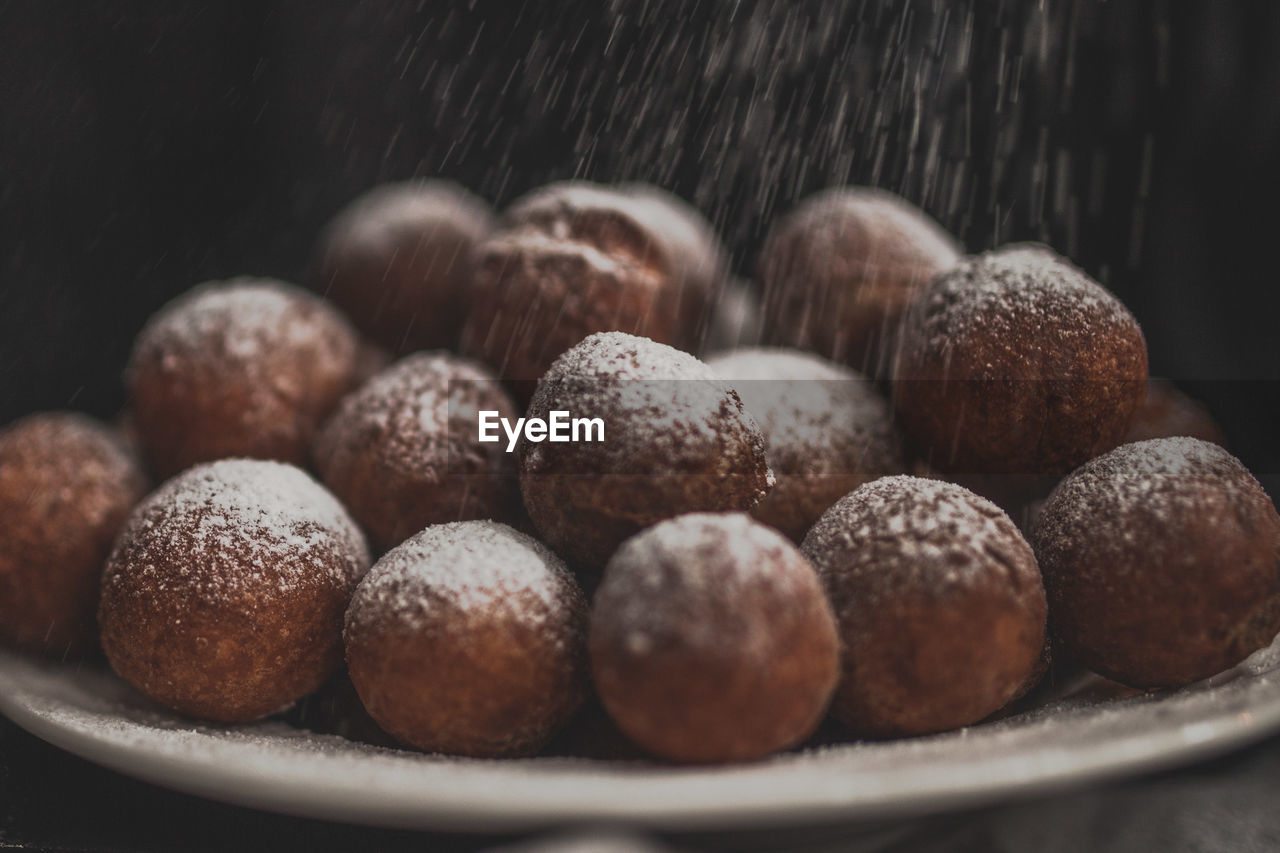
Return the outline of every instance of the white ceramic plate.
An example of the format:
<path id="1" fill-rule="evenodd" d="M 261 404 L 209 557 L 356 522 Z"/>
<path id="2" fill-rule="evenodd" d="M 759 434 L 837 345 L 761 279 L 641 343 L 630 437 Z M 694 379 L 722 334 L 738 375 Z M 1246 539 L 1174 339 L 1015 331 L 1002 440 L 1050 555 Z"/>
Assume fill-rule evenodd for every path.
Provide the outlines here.
<path id="1" fill-rule="evenodd" d="M 1081 687 L 1033 711 L 948 734 L 919 739 L 822 747 L 741 766 L 694 768 L 557 758 L 504 761 L 460 760 L 373 747 L 272 722 L 228 728 L 203 726 L 160 712 L 115 677 L 101 670 L 35 663 L 0 651 L 0 710 L 28 731 L 79 756 L 144 780 L 218 800 L 298 815 L 405 828 L 512 830 L 575 822 L 616 822 L 665 829 L 735 829 L 826 821 L 853 822 L 935 812 L 1127 773 L 1164 768 L 1239 746 L 1280 728 L 1280 641 L 1212 680 L 1176 692 L 1107 699 Z"/>

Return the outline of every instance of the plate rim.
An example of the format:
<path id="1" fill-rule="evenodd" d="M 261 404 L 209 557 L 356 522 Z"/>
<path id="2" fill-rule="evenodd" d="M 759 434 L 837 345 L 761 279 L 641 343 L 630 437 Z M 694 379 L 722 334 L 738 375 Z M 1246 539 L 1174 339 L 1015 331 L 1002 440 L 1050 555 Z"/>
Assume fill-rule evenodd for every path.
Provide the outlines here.
<path id="1" fill-rule="evenodd" d="M 138 749 L 51 717 L 10 689 L 0 689 L 0 711 L 20 728 L 62 750 L 119 773 L 177 791 L 225 803 L 300 817 L 400 829 L 456 831 L 514 831 L 589 824 L 612 824 L 667 831 L 705 831 L 794 827 L 801 825 L 866 823 L 948 812 L 1073 788 L 1095 781 L 1164 770 L 1240 748 L 1280 729 L 1280 685 L 1272 684 L 1276 699 L 1251 710 L 1249 722 L 1218 728 L 1209 736 L 1187 737 L 1187 728 L 1204 724 L 1183 722 L 1175 730 L 1183 736 L 1171 740 L 1169 729 L 1125 739 L 1129 749 L 1109 749 L 1107 744 L 1089 744 L 1088 758 L 1056 773 L 1039 766 L 998 774 L 969 787 L 949 782 L 910 798 L 848 797 L 835 790 L 818 797 L 810 789 L 800 798 L 783 791 L 735 802 L 722 796 L 652 804 L 622 797 L 574 802 L 510 799 L 510 761 L 442 759 L 452 768 L 468 768 L 466 772 L 492 773 L 497 783 L 487 797 L 450 796 L 448 774 L 435 781 L 432 797 L 351 798 L 351 786 L 329 782 L 301 790 L 281 784 L 279 775 L 256 772 L 251 777 L 198 751 L 186 756 Z M 627 763 L 568 758 L 530 759 L 571 774 L 576 766 L 599 771 L 606 768 L 625 783 L 653 786 L 655 779 L 701 780 L 708 785 L 734 772 L 755 777 L 780 769 L 803 773 L 799 760 L 822 761 L 822 751 L 840 752 L 851 748 L 838 745 L 749 764 L 712 767 L 674 767 L 644 764 L 645 773 L 626 773 Z M 14 663 L 32 670 L 49 666 L 0 650 L 0 686 L 15 684 Z M 398 761 L 442 761 L 439 757 L 387 749 L 386 756 Z M 991 769 L 1026 756 L 988 758 L 981 766 Z M 128 727 L 153 728 L 121 714 L 117 719 Z M 321 762 L 338 761 L 338 757 L 316 753 L 307 758 Z M 74 711 L 103 718 L 110 715 L 71 705 Z M 210 734 L 194 729 L 189 736 L 208 739 Z M 41 701 L 52 705 L 59 700 L 42 695 Z"/>

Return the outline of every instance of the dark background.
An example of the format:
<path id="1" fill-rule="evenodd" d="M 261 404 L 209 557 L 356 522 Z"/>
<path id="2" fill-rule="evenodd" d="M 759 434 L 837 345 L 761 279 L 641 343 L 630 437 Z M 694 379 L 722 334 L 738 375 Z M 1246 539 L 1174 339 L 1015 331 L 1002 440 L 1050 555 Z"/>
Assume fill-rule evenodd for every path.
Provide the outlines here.
<path id="1" fill-rule="evenodd" d="M 124 403 L 118 376 L 137 328 L 164 300 L 202 280 L 247 272 L 300 279 L 317 229 L 343 203 L 376 182 L 419 174 L 453 177 L 498 205 L 550 178 L 641 179 L 661 184 L 696 202 L 720 227 L 743 274 L 769 221 L 800 196 L 845 182 L 884 185 L 921 204 L 976 250 L 1013 240 L 1045 239 L 1118 292 L 1145 326 L 1155 373 L 1182 379 L 1215 410 L 1240 456 L 1258 472 L 1280 472 L 1270 413 L 1278 396 L 1274 330 L 1280 298 L 1273 247 L 1280 224 L 1280 5 L 1269 0 L 1118 0 L 758 2 L 722 0 L 359 3 L 287 0 L 190 4 L 149 0 L 0 2 L 0 423 L 35 409 L 71 406 L 110 416 Z"/>

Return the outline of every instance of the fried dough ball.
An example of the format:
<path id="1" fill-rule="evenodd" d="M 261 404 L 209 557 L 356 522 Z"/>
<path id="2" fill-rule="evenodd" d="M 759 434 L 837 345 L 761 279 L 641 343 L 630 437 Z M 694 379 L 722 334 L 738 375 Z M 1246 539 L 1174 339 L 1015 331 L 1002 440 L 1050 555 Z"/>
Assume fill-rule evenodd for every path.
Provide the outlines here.
<path id="1" fill-rule="evenodd" d="M 84 415 L 58 412 L 30 415 L 0 431 L 0 518 L 4 522 L 0 540 L 0 642 L 23 650 L 62 656 L 91 647 L 96 638 L 95 613 L 102 567 L 114 538 L 148 485 L 138 461 L 117 430 Z"/>
<path id="2" fill-rule="evenodd" d="M 846 496 L 823 515 L 806 536 L 801 548 L 817 568 L 835 610 L 842 641 L 842 677 L 832 705 L 832 715 L 862 736 L 904 736 L 946 731 L 978 722 L 1023 693 L 1041 665 L 1046 625 L 1046 598 L 1033 552 L 1011 520 L 994 504 L 954 484 L 905 476 L 877 479 Z"/>
<path id="3" fill-rule="evenodd" d="M 1172 382 L 1166 379 L 1151 379 L 1148 383 L 1144 400 L 1125 437 L 1124 444 L 1151 439 L 1184 436 L 1195 438 L 1221 445 L 1225 447 L 1227 443 L 1223 431 L 1205 406 L 1182 391 Z"/>
<path id="4" fill-rule="evenodd" d="M 590 653 L 596 688 L 607 711 L 626 735 L 654 754 L 680 762 L 717 762 L 753 759 L 799 743 L 817 729 L 837 680 L 839 652 L 835 620 L 813 567 L 785 537 L 739 513 L 693 513 L 665 521 L 627 540 L 610 560 L 595 599 L 591 622 Z"/>
<path id="5" fill-rule="evenodd" d="M 577 568 L 598 572 L 621 542 L 645 527 L 687 511 L 751 510 L 773 486 L 760 429 L 734 393 L 703 363 L 688 354 L 644 338 L 615 332 L 595 334 L 560 357 L 539 383 L 527 416 L 546 420 L 554 410 L 571 413 L 574 418 L 600 419 L 604 427 L 604 441 L 533 442 L 523 439 L 518 447 L 521 489 L 528 514 L 545 541 Z"/>
<path id="6" fill-rule="evenodd" d="M 478 442 L 478 411 L 495 411 L 507 419 L 517 418 L 515 405 L 492 374 L 478 364 L 443 352 L 413 354 L 385 369 L 358 390 L 348 395 L 317 436 L 313 456 L 318 474 L 368 532 L 374 547 L 383 552 L 433 523 L 486 518 L 504 520 L 511 515 L 518 499 L 513 455 L 506 453 L 504 444 Z"/>
<path id="7" fill-rule="evenodd" d="M 764 313 L 771 320 L 766 330 L 766 343 L 808 349 L 877 378 L 887 374 L 901 317 L 919 289 L 956 262 L 960 253 L 959 244 L 925 213 L 892 193 L 865 187 L 846 187 L 826 190 L 806 199 L 771 228 L 757 263 L 757 274 L 764 297 Z"/>
<path id="8" fill-rule="evenodd" d="M 1032 539 L 1044 573 L 1055 634 L 1082 663 L 1105 676 L 1131 687 L 1174 687 L 1224 671 L 1271 642 L 1280 630 L 1280 519 L 1270 498 L 1242 464 L 1218 445 L 1181 436 L 1127 444 L 1082 466 L 1062 481 L 1048 499 L 1035 522 Z"/>
<path id="9" fill-rule="evenodd" d="M 169 303 L 150 319 L 135 342 L 126 378 L 132 396 L 134 421 L 147 456 L 158 474 L 164 477 L 200 462 L 236 456 L 278 460 L 299 464 L 305 462 L 314 431 L 356 381 L 360 344 L 355 332 L 335 309 L 308 291 L 273 280 L 235 279 L 206 283 Z"/>
<path id="10" fill-rule="evenodd" d="M 1090 278 L 1044 247 L 1018 244 L 966 259 L 922 290 L 904 322 L 894 376 L 894 399 L 899 417 L 932 466 L 953 473 L 1061 474 L 1119 444 L 1141 405 L 1147 380 L 1147 353 L 1143 335 L 1135 319 L 1116 298 Z"/>
<path id="11" fill-rule="evenodd" d="M 454 346 L 470 304 L 476 246 L 488 236 L 494 224 L 490 206 L 458 185 L 445 181 L 409 181 L 379 186 L 357 198 L 334 218 L 324 233 L 317 250 L 319 288 L 349 316 L 358 329 L 392 353 L 405 353 L 421 349 Z"/>
<path id="12" fill-rule="evenodd" d="M 696 213 L 656 189 L 612 188 L 578 180 L 547 185 L 514 202 L 502 217 L 502 228 L 480 247 L 473 306 L 462 340 L 462 351 L 491 365 L 502 378 L 520 383 L 538 379 L 559 355 L 595 332 L 620 330 L 686 349 L 695 349 L 702 337 L 724 272 L 721 251 L 709 228 L 699 224 Z"/>
<path id="13" fill-rule="evenodd" d="M 103 648 L 115 672 L 157 703 L 189 716 L 225 723 L 250 721 L 281 710 L 320 686 L 341 662 L 342 621 L 350 596 L 369 564 L 368 548 L 356 524 L 332 495 L 298 468 L 271 461 L 230 459 L 197 466 L 166 482 L 134 509 L 106 564 L 99 610 Z"/>
<path id="14" fill-rule="evenodd" d="M 774 490 L 751 511 L 754 516 L 799 542 L 814 522 L 838 499 L 867 481 L 905 471 L 900 440 L 890 406 L 869 380 L 854 371 L 811 354 L 783 349 L 755 348 L 739 350 L 709 360 L 707 364 L 733 386 L 764 433 L 767 459 L 777 481 Z"/>
<path id="15" fill-rule="evenodd" d="M 481 757 L 516 756 L 534 754 L 577 709 L 586 694 L 585 599 L 563 562 L 541 543 L 503 524 L 486 520 L 434 525 L 407 540 L 380 559 L 357 590 L 346 616 L 345 639 L 350 676 L 370 716 L 400 741 L 426 751 Z"/>

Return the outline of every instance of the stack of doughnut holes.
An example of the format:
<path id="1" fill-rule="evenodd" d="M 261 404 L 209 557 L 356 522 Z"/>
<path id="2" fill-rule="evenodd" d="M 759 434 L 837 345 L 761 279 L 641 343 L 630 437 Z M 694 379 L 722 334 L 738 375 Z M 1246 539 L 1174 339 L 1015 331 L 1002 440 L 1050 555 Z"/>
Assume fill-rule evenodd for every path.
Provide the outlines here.
<path id="1" fill-rule="evenodd" d="M 425 179 L 375 188 L 338 214 L 318 240 L 308 288 L 251 276 L 203 283 L 158 309 L 138 334 L 125 376 L 131 402 L 114 424 L 67 412 L 34 413 L 0 431 L 0 642 L 29 654 L 65 660 L 103 652 L 113 670 L 159 706 L 196 719 L 231 725 L 289 712 L 317 696 L 359 697 L 327 704 L 408 748 L 483 759 L 558 754 L 643 755 L 684 764 L 751 760 L 825 739 L 908 737 L 964 728 L 1018 707 L 1051 667 L 1080 666 L 1134 689 L 1174 689 L 1233 667 L 1280 632 L 1280 517 L 1257 481 L 1229 451 L 1211 415 L 1170 383 L 1149 380 L 1146 344 L 1136 318 L 1105 288 L 1044 245 L 1011 245 L 971 256 L 926 213 L 884 191 L 844 186 L 807 198 L 773 224 L 748 283 L 737 279 L 709 221 L 682 200 L 653 186 L 566 181 L 539 188 L 497 212 L 458 185 Z M 559 410 L 604 421 L 604 441 L 479 441 L 478 412 L 542 419 Z"/>

